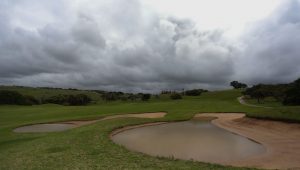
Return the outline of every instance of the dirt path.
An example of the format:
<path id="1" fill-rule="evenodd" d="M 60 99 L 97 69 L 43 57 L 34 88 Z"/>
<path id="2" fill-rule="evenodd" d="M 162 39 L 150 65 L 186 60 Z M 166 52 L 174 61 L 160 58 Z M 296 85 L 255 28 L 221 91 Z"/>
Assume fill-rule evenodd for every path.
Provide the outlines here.
<path id="1" fill-rule="evenodd" d="M 237 100 L 238 100 L 240 104 L 253 107 L 269 108 L 273 108 L 272 107 L 262 106 L 255 105 L 247 103 L 244 99 L 244 96 L 240 96 L 242 97 L 238 97 Z"/>
<path id="2" fill-rule="evenodd" d="M 286 123 L 275 121 L 253 119 L 251 118 L 246 118 L 244 114 L 236 113 L 204 113 L 195 115 L 196 118 L 206 117 L 216 117 L 216 119 L 212 120 L 212 123 L 219 127 L 223 128 L 237 134 L 241 135 L 256 141 L 260 143 L 265 146 L 267 150 L 264 154 L 257 156 L 253 157 L 240 161 L 231 162 L 230 165 L 237 166 L 242 166 L 262 168 L 269 169 L 300 169 L 300 124 L 296 124 Z"/>

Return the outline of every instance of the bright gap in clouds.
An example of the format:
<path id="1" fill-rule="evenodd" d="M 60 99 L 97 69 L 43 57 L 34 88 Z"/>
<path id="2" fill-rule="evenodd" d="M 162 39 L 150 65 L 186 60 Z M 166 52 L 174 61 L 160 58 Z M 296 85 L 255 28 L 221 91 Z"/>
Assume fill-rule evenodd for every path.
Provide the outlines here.
<path id="1" fill-rule="evenodd" d="M 194 21 L 199 29 L 204 30 L 220 29 L 229 31 L 229 35 L 236 35 L 240 34 L 243 30 L 247 23 L 250 23 L 259 20 L 268 16 L 273 10 L 277 8 L 280 3 L 284 1 L 280 0 L 208 0 L 154 0 L 144 0 L 144 5 L 158 11 L 158 12 L 167 17 L 169 16 L 173 16 L 181 18 L 188 18 Z"/>

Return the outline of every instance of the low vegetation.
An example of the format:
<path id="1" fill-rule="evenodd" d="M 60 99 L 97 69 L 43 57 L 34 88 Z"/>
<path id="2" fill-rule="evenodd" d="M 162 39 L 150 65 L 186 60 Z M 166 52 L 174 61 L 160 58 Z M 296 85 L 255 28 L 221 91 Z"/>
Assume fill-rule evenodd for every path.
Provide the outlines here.
<path id="1" fill-rule="evenodd" d="M 78 94 L 76 95 L 59 95 L 53 96 L 43 101 L 43 103 L 50 103 L 64 105 L 74 105 L 72 106 L 81 105 L 86 105 L 90 103 L 91 102 L 91 98 L 84 94 Z"/>
<path id="2" fill-rule="evenodd" d="M 195 89 L 191 90 L 188 90 L 184 92 L 185 95 L 190 96 L 200 96 L 203 92 L 207 92 L 207 90 L 199 89 Z"/>
<path id="3" fill-rule="evenodd" d="M 6 104 L 23 105 L 28 105 L 39 104 L 39 101 L 34 98 L 33 96 L 25 95 L 20 94 L 19 92 L 6 90 L 0 90 L 0 104 Z"/>
<path id="4" fill-rule="evenodd" d="M 171 99 L 173 100 L 177 100 L 182 99 L 182 98 L 181 94 L 177 93 L 172 93 L 170 96 Z"/>

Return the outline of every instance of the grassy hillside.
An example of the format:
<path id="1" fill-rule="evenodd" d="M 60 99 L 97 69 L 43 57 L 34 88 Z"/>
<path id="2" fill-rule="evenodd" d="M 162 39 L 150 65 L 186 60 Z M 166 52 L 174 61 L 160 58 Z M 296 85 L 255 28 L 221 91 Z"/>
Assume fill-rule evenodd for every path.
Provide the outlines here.
<path id="1" fill-rule="evenodd" d="M 239 90 L 230 90 L 226 91 L 209 92 L 197 97 L 186 97 L 182 100 L 170 100 L 166 96 L 160 99 L 153 99 L 147 102 L 119 102 L 102 103 L 86 106 L 71 106 L 49 105 L 25 106 L 0 106 L 0 169 L 242 169 L 197 162 L 177 160 L 153 157 L 138 153 L 131 152 L 122 147 L 111 142 L 108 136 L 113 129 L 123 126 L 135 124 L 139 124 L 152 121 L 173 121 L 190 119 L 195 113 L 204 112 L 244 112 L 248 115 L 254 117 L 277 119 L 282 119 L 292 121 L 300 121 L 300 107 L 278 107 L 269 109 L 265 108 L 258 108 L 241 105 L 236 98 L 241 95 Z M 37 123 L 79 119 L 93 119 L 114 114 L 146 112 L 156 112 L 158 111 L 164 111 L 168 113 L 166 117 L 154 120 L 133 118 L 123 118 L 104 121 L 63 132 L 30 134 L 23 134 L 13 133 L 12 130 L 21 125 Z"/>
<path id="2" fill-rule="evenodd" d="M 0 86 L 0 90 L 9 90 L 16 91 L 24 95 L 29 95 L 34 97 L 39 100 L 48 98 L 52 96 L 59 95 L 57 94 L 67 95 L 74 94 L 72 95 L 81 94 L 85 94 L 89 96 L 92 100 L 97 101 L 101 100 L 101 95 L 98 93 L 90 91 L 83 90 L 67 89 L 46 88 L 39 88 L 29 87 L 11 86 Z"/>

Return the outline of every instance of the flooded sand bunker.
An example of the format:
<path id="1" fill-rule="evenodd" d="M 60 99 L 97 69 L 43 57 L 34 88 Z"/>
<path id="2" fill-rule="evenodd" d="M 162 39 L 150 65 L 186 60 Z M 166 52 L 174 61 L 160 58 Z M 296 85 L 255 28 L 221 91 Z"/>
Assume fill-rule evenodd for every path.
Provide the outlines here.
<path id="1" fill-rule="evenodd" d="M 26 126 L 20 127 L 15 129 L 14 132 L 24 133 L 25 132 L 58 132 L 67 130 L 75 127 L 75 125 L 73 124 L 55 123 L 51 124 L 50 123 L 48 124 L 38 124 Z"/>
<path id="2" fill-rule="evenodd" d="M 95 123 L 99 121 L 108 120 L 118 118 L 124 118 L 128 117 L 139 118 L 161 118 L 165 116 L 167 114 L 164 112 L 158 112 L 156 113 L 148 113 L 132 114 L 128 114 L 118 115 L 108 116 L 101 119 L 95 120 L 91 120 L 79 121 L 81 120 L 73 121 L 69 121 L 56 123 L 52 123 L 38 124 L 30 125 L 19 127 L 13 130 L 14 132 L 23 133 L 29 133 L 48 132 L 58 132 L 63 131 L 77 127 L 79 127 L 81 126 Z"/>
<path id="3" fill-rule="evenodd" d="M 199 161 L 215 163 L 228 164 L 231 162 L 248 158 L 252 156 L 261 154 L 265 152 L 265 148 L 261 145 L 247 138 L 237 135 L 213 125 L 208 121 L 191 120 L 191 121 L 180 122 L 163 124 L 151 126 L 146 126 L 123 131 L 112 136 L 112 140 L 116 143 L 124 146 L 130 150 L 145 153 L 154 156 L 174 157 L 175 158 L 189 160 L 191 159 Z"/>

